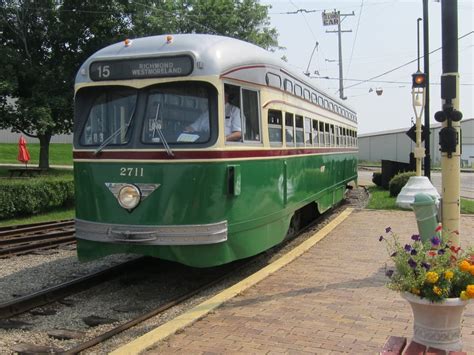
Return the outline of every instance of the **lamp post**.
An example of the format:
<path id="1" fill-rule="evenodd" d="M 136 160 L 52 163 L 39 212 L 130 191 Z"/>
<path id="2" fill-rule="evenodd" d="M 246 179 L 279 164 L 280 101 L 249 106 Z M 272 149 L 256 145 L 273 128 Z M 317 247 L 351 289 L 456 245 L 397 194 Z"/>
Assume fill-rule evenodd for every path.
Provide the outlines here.
<path id="1" fill-rule="evenodd" d="M 416 161 L 416 176 L 421 176 L 421 172 L 422 160 L 425 156 L 425 148 L 421 144 L 422 142 L 421 137 L 422 133 L 421 124 L 421 116 L 422 116 L 425 104 L 425 95 L 426 77 L 424 73 L 418 71 L 412 75 L 412 104 L 414 111 L 416 119 L 416 145 L 415 149 L 414 154 Z"/>

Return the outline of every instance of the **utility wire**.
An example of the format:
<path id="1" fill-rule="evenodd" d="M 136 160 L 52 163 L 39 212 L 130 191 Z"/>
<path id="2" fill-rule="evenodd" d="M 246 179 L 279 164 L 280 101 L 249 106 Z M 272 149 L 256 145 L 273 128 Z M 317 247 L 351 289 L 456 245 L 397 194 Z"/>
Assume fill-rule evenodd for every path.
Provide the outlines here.
<path id="1" fill-rule="evenodd" d="M 388 74 L 406 66 L 417 61 L 419 59 L 417 58 L 408 62 L 397 67 L 387 71 L 383 73 L 357 83 L 350 85 L 345 88 L 346 89 L 359 85 L 366 82 L 372 81 L 372 80 Z M 468 36 L 474 33 L 474 31 L 471 31 L 467 33 L 459 37 L 458 36 L 458 41 L 463 38 Z M 436 52 L 443 48 L 441 47 L 438 48 L 428 53 L 431 54 Z M 424 57 L 425 56 L 421 56 L 420 59 Z"/>
<path id="2" fill-rule="evenodd" d="M 349 63 L 346 72 L 346 77 L 349 73 L 351 64 L 353 56 L 354 51 L 356 44 L 358 33 L 360 22 L 363 10 L 364 2 L 364 0 L 361 0 L 360 12 L 359 15 L 356 29 L 355 34 L 355 36 L 352 48 Z"/>
<path id="3" fill-rule="evenodd" d="M 370 82 L 375 83 L 381 83 L 402 84 L 412 84 L 412 82 L 410 81 L 404 81 L 384 80 L 373 80 Z M 335 80 L 339 80 L 339 78 L 324 76 L 326 77 L 319 77 L 311 76 L 311 78 L 316 79 Z M 344 81 L 353 81 L 362 83 L 367 81 L 364 79 L 344 79 Z M 474 86 L 474 84 L 472 83 L 464 83 L 459 85 L 470 86 Z M 430 82 L 430 85 L 441 85 L 441 83 L 436 83 Z"/>

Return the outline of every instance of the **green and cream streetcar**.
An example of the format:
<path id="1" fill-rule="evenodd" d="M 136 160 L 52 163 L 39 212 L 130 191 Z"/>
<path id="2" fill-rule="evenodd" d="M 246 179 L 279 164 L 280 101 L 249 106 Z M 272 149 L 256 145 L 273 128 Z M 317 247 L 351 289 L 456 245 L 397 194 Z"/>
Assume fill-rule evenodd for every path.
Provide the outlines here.
<path id="1" fill-rule="evenodd" d="M 301 217 L 323 212 L 343 199 L 347 184 L 357 180 L 357 121 L 355 112 L 336 99 L 322 92 L 304 78 L 291 72 L 282 61 L 257 46 L 231 38 L 209 35 L 186 34 L 139 38 L 112 45 L 97 52 L 84 63 L 77 74 L 75 87 L 74 162 L 76 193 L 76 231 L 78 256 L 82 261 L 117 253 L 131 253 L 151 256 L 198 267 L 219 265 L 257 254 L 281 242 L 298 223 Z"/>

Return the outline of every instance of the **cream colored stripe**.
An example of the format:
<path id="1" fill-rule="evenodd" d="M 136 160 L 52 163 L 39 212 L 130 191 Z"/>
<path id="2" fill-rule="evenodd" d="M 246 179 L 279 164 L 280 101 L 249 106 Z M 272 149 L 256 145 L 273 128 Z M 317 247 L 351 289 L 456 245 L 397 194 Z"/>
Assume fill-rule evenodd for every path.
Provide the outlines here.
<path id="1" fill-rule="evenodd" d="M 152 346 L 156 343 L 172 335 L 177 331 L 190 325 L 224 303 L 267 277 L 294 260 L 308 250 L 325 237 L 351 214 L 353 210 L 352 208 L 347 208 L 336 218 L 307 240 L 279 259 L 266 267 L 213 297 L 172 320 L 164 324 L 144 335 L 110 353 L 112 355 L 122 355 L 137 354 Z"/>

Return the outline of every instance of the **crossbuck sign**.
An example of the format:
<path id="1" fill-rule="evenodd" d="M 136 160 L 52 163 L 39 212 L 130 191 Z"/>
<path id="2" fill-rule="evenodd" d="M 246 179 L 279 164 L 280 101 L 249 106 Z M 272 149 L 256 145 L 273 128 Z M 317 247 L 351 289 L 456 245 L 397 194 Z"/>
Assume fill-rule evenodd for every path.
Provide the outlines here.
<path id="1" fill-rule="evenodd" d="M 323 25 L 325 26 L 338 25 L 339 23 L 339 17 L 338 12 L 327 12 L 323 11 L 322 14 Z"/>

